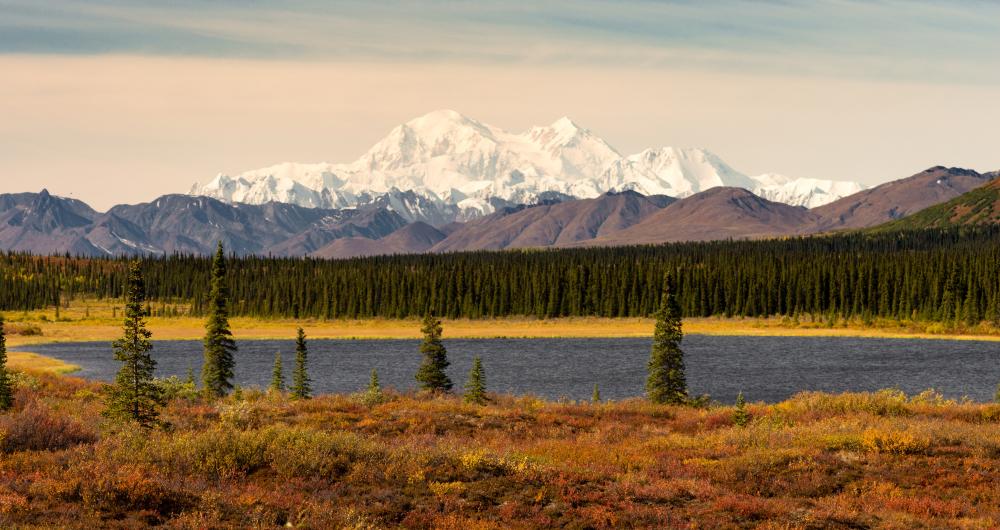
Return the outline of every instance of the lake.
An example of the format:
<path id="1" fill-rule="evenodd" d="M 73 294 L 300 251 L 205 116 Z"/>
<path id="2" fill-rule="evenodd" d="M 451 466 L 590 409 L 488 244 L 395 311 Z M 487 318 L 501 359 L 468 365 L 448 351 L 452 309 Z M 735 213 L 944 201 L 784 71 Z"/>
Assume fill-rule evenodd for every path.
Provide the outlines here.
<path id="1" fill-rule="evenodd" d="M 978 401 L 991 401 L 1000 378 L 1000 342 L 940 340 L 813 337 L 752 337 L 687 335 L 683 343 L 691 394 L 708 394 L 720 402 L 732 402 L 741 390 L 749 401 L 780 401 L 803 389 L 833 392 L 874 390 L 896 386 L 910 394 L 932 387 L 952 398 L 967 396 Z M 482 357 L 490 392 L 537 395 L 547 398 L 589 399 L 596 382 L 605 400 L 642 396 L 651 338 L 566 339 L 445 339 L 452 364 L 448 372 L 460 391 L 475 355 Z M 353 392 L 366 388 L 372 367 L 377 369 L 383 386 L 405 389 L 416 387 L 412 376 L 420 363 L 419 340 L 316 340 L 309 341 L 310 359 L 309 370 L 315 393 Z M 295 363 L 293 340 L 240 340 L 235 373 L 237 385 L 264 387 L 269 383 L 275 351 L 281 351 L 287 380 Z M 76 376 L 111 381 L 120 365 L 114 358 L 108 341 L 25 346 L 21 348 L 82 366 Z M 190 366 L 198 373 L 202 360 L 201 341 L 156 341 L 153 352 L 159 377 L 184 376 Z"/>

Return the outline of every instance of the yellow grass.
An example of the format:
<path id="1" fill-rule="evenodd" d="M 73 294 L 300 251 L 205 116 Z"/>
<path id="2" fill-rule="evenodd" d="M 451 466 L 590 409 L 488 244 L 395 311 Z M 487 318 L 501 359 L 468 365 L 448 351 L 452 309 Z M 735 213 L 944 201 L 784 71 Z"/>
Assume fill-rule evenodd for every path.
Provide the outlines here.
<path id="1" fill-rule="evenodd" d="M 940 324 L 881 321 L 866 326 L 859 322 L 839 323 L 835 326 L 785 318 L 689 318 L 684 321 L 684 331 L 689 334 L 753 336 L 908 338 L 1000 341 L 1000 329 L 978 326 L 973 332 L 959 333 L 945 330 Z M 654 320 L 646 318 L 612 318 L 584 317 L 549 319 L 512 317 L 480 320 L 461 319 L 444 321 L 444 338 L 538 338 L 575 337 L 579 338 L 646 337 L 652 334 Z M 91 341 L 112 341 L 121 331 L 121 306 L 117 301 L 77 301 L 61 309 L 58 321 L 52 308 L 41 311 L 5 314 L 12 330 L 27 325 L 36 325 L 42 330 L 42 335 L 25 336 L 8 332 L 8 344 L 14 346 L 58 342 Z M 301 325 L 311 338 L 390 339 L 411 339 L 420 337 L 418 319 L 319 320 L 268 319 L 237 317 L 230 320 L 236 340 L 293 338 L 296 327 Z M 156 340 L 193 340 L 202 338 L 204 320 L 199 317 L 150 317 L 147 322 Z M 26 357 L 24 362 L 40 361 L 40 356 Z M 187 307 L 177 306 L 184 312 Z"/>
<path id="2" fill-rule="evenodd" d="M 509 318 L 482 320 L 457 319 L 444 321 L 445 338 L 453 338 L 640 337 L 651 336 L 654 320 L 645 318 L 620 318 L 579 317 L 541 320 L 522 318 Z M 933 333 L 905 327 L 882 328 L 870 327 L 794 327 L 776 319 L 745 319 L 691 318 L 684 321 L 684 331 L 690 334 L 758 336 L 907 338 L 1000 341 L 1000 335 L 975 334 Z M 302 326 L 311 338 L 399 339 L 418 338 L 420 324 L 418 319 L 324 320 L 261 319 L 237 317 L 230 320 L 236 339 L 292 338 L 297 326 Z M 119 334 L 121 322 L 117 319 L 92 317 L 78 320 L 63 320 L 56 322 L 29 321 L 42 329 L 42 335 L 32 336 L 11 335 L 8 339 L 11 345 L 80 341 L 111 340 Z M 204 332 L 203 319 L 190 317 L 166 318 L 152 317 L 147 322 L 157 340 L 186 340 L 202 338 Z"/>
<path id="3" fill-rule="evenodd" d="M 59 374 L 65 374 L 74 372 L 80 369 L 79 366 L 51 358 L 28 352 L 8 352 L 8 356 L 7 367 L 14 371 L 21 371 L 28 370 Z"/>

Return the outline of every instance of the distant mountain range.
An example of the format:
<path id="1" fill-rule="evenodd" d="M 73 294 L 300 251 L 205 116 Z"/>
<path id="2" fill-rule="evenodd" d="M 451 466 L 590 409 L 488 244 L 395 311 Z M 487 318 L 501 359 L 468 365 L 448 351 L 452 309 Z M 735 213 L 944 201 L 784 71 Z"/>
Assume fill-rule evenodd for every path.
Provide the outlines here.
<path id="1" fill-rule="evenodd" d="M 794 179 L 776 174 L 748 176 L 730 167 L 721 158 L 703 149 L 660 147 L 625 157 L 601 137 L 565 118 L 515 134 L 448 110 L 438 110 L 396 127 L 357 161 L 343 164 L 320 163 L 314 164 L 285 163 L 232 176 L 220 174 L 206 184 L 192 186 L 189 194 L 210 197 L 233 203 L 261 204 L 274 201 L 321 208 L 367 207 L 377 203 L 387 205 L 409 221 L 422 221 L 435 225 L 478 218 L 511 206 L 574 198 L 594 198 L 608 192 L 634 191 L 643 194 L 684 198 L 714 187 L 742 187 L 766 199 L 796 206 L 816 207 L 862 190 L 859 183 L 812 179 Z"/>
<path id="2" fill-rule="evenodd" d="M 680 199 L 660 194 L 646 195 L 633 190 L 606 193 L 588 199 L 571 199 L 561 195 L 546 196 L 540 204 L 499 206 L 495 212 L 463 222 L 429 222 L 407 220 L 390 201 L 373 201 L 356 208 L 313 208 L 278 202 L 257 205 L 226 202 L 207 197 L 167 195 L 148 203 L 116 206 L 102 214 L 80 201 L 51 195 L 48 191 L 0 195 L 0 249 L 47 254 L 66 253 L 92 255 L 195 253 L 208 255 L 221 240 L 232 253 L 336 258 L 388 254 L 518 248 L 559 248 L 607 245 L 651 244 L 678 241 L 782 237 L 879 226 L 902 227 L 938 226 L 996 221 L 1000 216 L 998 173 L 978 173 L 967 169 L 935 167 L 912 176 L 860 192 L 812 209 L 773 201 L 738 187 L 712 187 Z"/>
<path id="3" fill-rule="evenodd" d="M 0 248 L 46 254 L 66 252 L 87 255 L 209 253 L 217 241 L 222 241 L 230 251 L 245 254 L 303 255 L 316 251 L 337 238 L 356 236 L 379 239 L 408 224 L 401 216 L 385 208 L 346 210 L 313 209 L 289 204 L 273 203 L 262 205 L 228 204 L 211 198 L 182 195 L 166 195 L 149 203 L 115 206 L 105 213 L 98 213 L 80 201 L 56 197 L 43 189 L 42 193 L 0 194 Z"/>

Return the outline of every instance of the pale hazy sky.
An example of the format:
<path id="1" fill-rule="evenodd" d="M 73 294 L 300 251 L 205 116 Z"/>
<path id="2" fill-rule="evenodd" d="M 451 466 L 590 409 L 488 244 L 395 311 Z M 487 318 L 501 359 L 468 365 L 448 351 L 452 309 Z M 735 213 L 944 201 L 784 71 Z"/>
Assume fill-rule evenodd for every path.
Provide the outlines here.
<path id="1" fill-rule="evenodd" d="M 412 0 L 403 2 L 255 1 L 249 0 L 183 1 L 69 0 L 0 0 L 0 192 L 48 190 L 85 200 L 101 210 L 117 202 L 142 202 L 164 193 L 186 191 L 193 182 L 285 161 L 351 162 L 397 124 L 434 109 L 449 108 L 515 132 L 566 115 L 600 135 L 625 154 L 660 145 L 706 147 L 745 173 L 777 172 L 798 177 L 852 179 L 871 184 L 902 177 L 938 163 L 982 170 L 1000 169 L 1000 3 L 974 0 L 937 2 L 773 1 L 629 1 L 471 2 Z"/>

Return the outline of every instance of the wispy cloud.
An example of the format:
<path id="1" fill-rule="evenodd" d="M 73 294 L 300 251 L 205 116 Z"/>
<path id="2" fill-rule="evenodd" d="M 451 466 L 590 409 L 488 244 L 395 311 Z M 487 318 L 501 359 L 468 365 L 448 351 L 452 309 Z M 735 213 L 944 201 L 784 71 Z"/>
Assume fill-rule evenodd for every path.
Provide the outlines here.
<path id="1" fill-rule="evenodd" d="M 1000 3 L 971 0 L 943 2 L 886 0 L 869 2 L 847 0 L 783 1 L 656 1 L 652 0 L 512 2 L 416 0 L 404 1 L 299 1 L 273 2 L 223 0 L 162 2 L 111 0 L 83 1 L 73 0 L 0 0 L 0 52 L 81 54 L 118 53 L 323 60 L 448 61 L 511 63 L 555 63 L 708 69 L 879 78 L 937 79 L 971 83 L 995 82 L 1000 75 Z"/>

